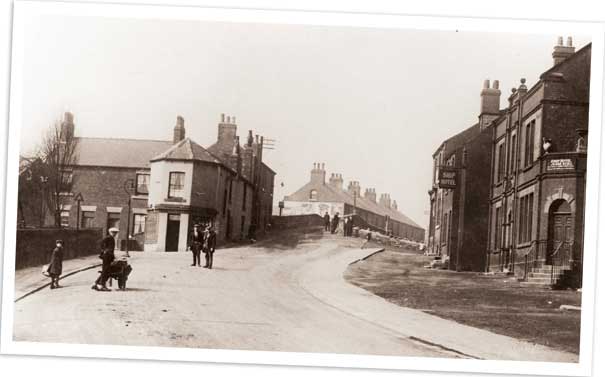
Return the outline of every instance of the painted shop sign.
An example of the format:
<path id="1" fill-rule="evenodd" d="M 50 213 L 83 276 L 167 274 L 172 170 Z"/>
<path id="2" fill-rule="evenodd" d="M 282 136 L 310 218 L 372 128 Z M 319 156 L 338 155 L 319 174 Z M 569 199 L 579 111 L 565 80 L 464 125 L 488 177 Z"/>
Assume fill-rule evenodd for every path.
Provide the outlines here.
<path id="1" fill-rule="evenodd" d="M 451 168 L 443 167 L 439 169 L 439 174 L 438 178 L 439 182 L 439 187 L 442 188 L 451 189 L 456 188 L 457 178 L 457 170 Z"/>
<path id="2" fill-rule="evenodd" d="M 570 159 L 552 159 L 548 161 L 547 167 L 547 171 L 573 170 L 574 168 L 573 161 Z"/>

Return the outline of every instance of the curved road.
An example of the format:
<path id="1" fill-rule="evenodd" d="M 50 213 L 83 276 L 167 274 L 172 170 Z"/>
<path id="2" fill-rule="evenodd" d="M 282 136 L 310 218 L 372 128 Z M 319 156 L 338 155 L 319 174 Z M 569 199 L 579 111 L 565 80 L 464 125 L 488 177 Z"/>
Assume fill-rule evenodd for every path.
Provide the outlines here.
<path id="1" fill-rule="evenodd" d="M 47 288 L 16 303 L 14 338 L 18 341 L 207 348 L 224 349 L 411 356 L 453 357 L 510 360 L 578 362 L 578 356 L 464 325 L 419 311 L 394 305 L 379 297 L 345 282 L 342 275 L 348 264 L 366 257 L 378 250 L 360 250 L 350 241 L 328 236 L 317 240 L 308 240 L 290 248 L 250 247 L 218 250 L 215 256 L 215 268 L 211 270 L 191 266 L 190 253 L 135 253 L 130 261 L 134 268 L 126 291 L 98 292 L 89 289 L 97 274 L 96 269 L 82 272 L 62 280 L 64 288 L 52 291 Z"/>
<path id="2" fill-rule="evenodd" d="M 292 250 L 276 250 L 264 248 L 243 248 L 220 250 L 215 254 L 215 265 L 213 270 L 190 266 L 190 253 L 136 253 L 130 261 L 134 269 L 126 291 L 96 292 L 89 289 L 97 274 L 97 269 L 83 272 L 62 280 L 63 288 L 52 291 L 47 289 L 34 294 L 16 304 L 14 340 L 71 343 L 187 347 L 305 352 L 451 357 L 453 354 L 408 338 L 399 333 L 356 317 L 320 299 L 306 283 L 307 273 L 313 265 L 350 250 L 329 242 L 303 244 Z"/>

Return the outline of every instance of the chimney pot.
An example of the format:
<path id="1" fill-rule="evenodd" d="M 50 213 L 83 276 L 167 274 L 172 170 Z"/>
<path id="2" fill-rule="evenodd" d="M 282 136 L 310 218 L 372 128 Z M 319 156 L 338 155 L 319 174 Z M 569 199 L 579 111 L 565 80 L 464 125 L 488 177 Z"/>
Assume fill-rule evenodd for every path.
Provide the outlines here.
<path id="1" fill-rule="evenodd" d="M 485 89 L 489 89 L 490 85 L 490 82 L 487 78 L 485 81 L 484 79 L 483 88 Z"/>
<path id="2" fill-rule="evenodd" d="M 223 113 L 221 113 L 221 122 L 224 123 L 225 121 L 225 114 Z"/>
<path id="3" fill-rule="evenodd" d="M 567 41 L 567 46 L 569 47 L 573 47 L 572 38 L 571 36 L 568 36 Z"/>
<path id="4" fill-rule="evenodd" d="M 563 37 L 561 36 L 559 36 L 557 40 L 557 45 L 559 46 L 563 46 Z"/>
<path id="5" fill-rule="evenodd" d="M 499 80 L 494 80 L 493 83 L 493 89 L 499 89 Z"/>
<path id="6" fill-rule="evenodd" d="M 236 122 L 236 117 L 234 116 L 232 116 L 232 123 L 235 124 Z"/>

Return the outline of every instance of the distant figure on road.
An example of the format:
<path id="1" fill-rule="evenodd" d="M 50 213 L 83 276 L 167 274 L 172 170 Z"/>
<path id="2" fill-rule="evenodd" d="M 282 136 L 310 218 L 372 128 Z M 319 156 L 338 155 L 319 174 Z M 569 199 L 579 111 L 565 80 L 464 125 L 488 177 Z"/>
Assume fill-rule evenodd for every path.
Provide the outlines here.
<path id="1" fill-rule="evenodd" d="M 54 289 L 60 287 L 58 283 L 60 276 L 62 272 L 63 252 L 63 241 L 59 239 L 60 240 L 56 240 L 56 246 L 51 255 L 50 261 L 48 269 L 48 273 L 51 279 L 50 289 Z"/>
<path id="2" fill-rule="evenodd" d="M 371 230 L 368 228 L 367 230 L 366 241 L 362 244 L 361 249 L 364 249 L 367 244 L 371 241 L 372 235 Z"/>
<path id="3" fill-rule="evenodd" d="M 106 287 L 106 283 L 109 277 L 109 271 L 111 264 L 115 259 L 114 251 L 115 247 L 115 237 L 118 232 L 118 228 L 110 228 L 108 231 L 108 235 L 104 238 L 102 240 L 100 244 L 101 252 L 99 256 L 102 260 L 102 270 L 100 275 L 91 288 L 95 290 L 108 291 L 110 290 Z M 98 286 L 101 285 L 101 288 Z"/>
<path id="4" fill-rule="evenodd" d="M 343 228 L 343 235 L 346 237 L 350 236 L 349 235 L 349 229 L 350 221 L 349 217 L 345 217 L 344 219 Z"/>
<path id="5" fill-rule="evenodd" d="M 189 239 L 189 247 L 192 252 L 193 256 L 193 262 L 190 266 L 196 266 L 201 267 L 201 254 L 202 246 L 204 242 L 204 233 L 200 230 L 201 225 L 196 223 L 192 232 Z"/>
<path id="6" fill-rule="evenodd" d="M 215 250 L 216 244 L 216 233 L 211 224 L 209 224 L 204 233 L 204 237 L 203 250 L 205 254 L 206 265 L 204 267 L 212 270 L 213 259 L 213 255 Z"/>
<path id="7" fill-rule="evenodd" d="M 330 217 L 327 211 L 326 212 L 323 218 L 324 219 L 324 223 L 325 231 L 330 231 Z"/>
<path id="8" fill-rule="evenodd" d="M 339 213 L 337 212 L 332 219 L 331 229 L 331 233 L 334 234 L 336 233 L 338 228 L 340 219 L 339 218 Z"/>

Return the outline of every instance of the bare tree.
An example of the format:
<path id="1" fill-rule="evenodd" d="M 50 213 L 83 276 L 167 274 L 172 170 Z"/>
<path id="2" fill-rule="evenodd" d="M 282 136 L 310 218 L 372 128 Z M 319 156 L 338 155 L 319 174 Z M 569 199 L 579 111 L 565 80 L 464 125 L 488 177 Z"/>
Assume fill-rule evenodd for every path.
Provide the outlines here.
<path id="1" fill-rule="evenodd" d="M 57 122 L 49 128 L 42 141 L 39 152 L 39 159 L 44 162 L 44 173 L 40 178 L 43 184 L 42 189 L 42 194 L 46 203 L 46 207 L 54 219 L 54 226 L 58 227 L 61 226 L 61 206 L 66 201 L 65 194 L 71 192 L 71 187 L 73 183 L 72 174 L 71 170 L 77 158 L 76 154 L 77 140 L 74 136 L 73 117 L 70 113 L 66 113 L 63 123 Z"/>

